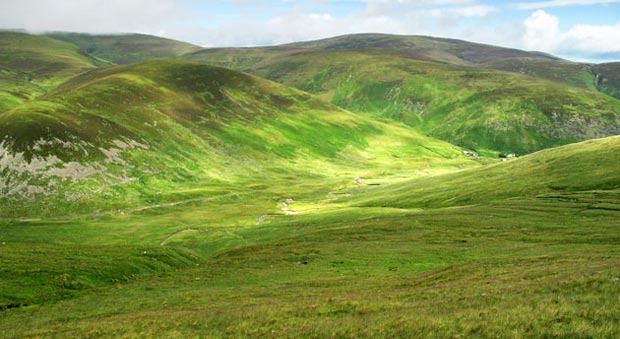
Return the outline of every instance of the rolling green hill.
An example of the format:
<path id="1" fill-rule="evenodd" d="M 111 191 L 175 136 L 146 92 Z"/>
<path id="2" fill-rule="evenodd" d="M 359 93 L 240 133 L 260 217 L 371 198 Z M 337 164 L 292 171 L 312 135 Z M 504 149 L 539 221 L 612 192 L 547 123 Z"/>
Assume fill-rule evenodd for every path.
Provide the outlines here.
<path id="1" fill-rule="evenodd" d="M 180 58 L 250 72 L 315 94 L 343 108 L 375 117 L 399 120 L 427 134 L 482 152 L 490 151 L 526 153 L 571 142 L 618 133 L 617 116 L 620 104 L 593 93 L 562 86 L 560 82 L 592 89 L 597 87 L 613 95 L 613 71 L 606 71 L 598 87 L 594 71 L 590 66 L 566 61 L 545 54 L 520 51 L 456 40 L 425 37 L 364 34 L 346 36 L 276 47 L 228 49 L 203 49 L 176 41 L 143 35 L 100 36 L 72 33 L 57 33 L 48 36 L 76 44 L 96 65 L 105 62 L 128 63 L 161 58 Z M 487 67 L 522 73 L 553 80 L 555 84 L 532 78 L 490 71 Z M 370 63 L 377 64 L 376 70 L 370 67 Z M 609 85 L 603 89 L 602 80 Z M 350 66 L 343 62 L 348 57 Z M 6 101 L 12 105 L 18 101 Z"/>
<path id="2" fill-rule="evenodd" d="M 473 158 L 464 156 L 457 147 L 419 134 L 408 128 L 374 121 L 330 105 L 306 93 L 252 76 L 220 68 L 178 61 L 153 61 L 148 63 L 97 69 L 69 80 L 44 97 L 0 113 L 1 170 L 4 174 L 1 185 L 3 212 L 18 215 L 54 214 L 160 202 L 174 198 L 169 192 L 208 186 L 219 192 L 221 187 L 279 183 L 305 178 L 309 181 L 344 181 L 353 183 L 353 178 L 376 172 L 395 173 L 403 170 L 443 168 L 447 169 L 476 164 Z"/>
<path id="3" fill-rule="evenodd" d="M 619 133 L 620 102 L 602 94 L 518 74 L 411 59 L 400 52 L 366 50 L 362 51 L 312 51 L 275 57 L 257 64 L 250 69 L 255 74 L 308 91 L 351 111 L 398 120 L 438 138 L 481 151 L 492 150 L 522 154 L 575 141 Z"/>
<path id="4" fill-rule="evenodd" d="M 272 47 L 240 48 L 203 48 L 182 42 L 153 36 L 139 34 L 93 35 L 74 33 L 53 33 L 46 36 L 76 44 L 84 53 L 120 64 L 132 63 L 165 58 L 180 58 L 191 61 L 201 61 L 208 60 L 210 64 L 240 70 L 245 70 L 266 59 L 310 49 L 317 50 L 356 50 L 372 48 L 388 51 L 397 51 L 415 59 L 433 60 L 458 65 L 464 65 L 495 69 L 526 74 L 587 89 L 595 89 L 596 73 L 590 69 L 590 65 L 568 61 L 540 52 L 531 52 L 459 40 L 419 36 L 406 36 L 383 34 L 357 34 L 341 36 L 321 40 L 295 43 Z"/>
<path id="5" fill-rule="evenodd" d="M 408 36 L 362 34 L 345 36 L 310 42 L 297 43 L 275 47 L 204 49 L 182 56 L 191 60 L 245 71 L 313 93 L 343 108 L 375 117 L 396 119 L 435 137 L 483 152 L 489 150 L 522 154 L 581 140 L 618 134 L 619 102 L 597 92 L 596 79 L 592 66 L 568 61 L 544 54 L 527 52 L 455 40 Z"/>
<path id="6" fill-rule="evenodd" d="M 46 92 L 64 80 L 83 71 L 95 68 L 96 60 L 84 54 L 80 53 L 78 48 L 71 44 L 48 38 L 19 32 L 0 31 L 0 111 L 32 99 Z"/>
<path id="7" fill-rule="evenodd" d="M 96 35 L 77 33 L 51 33 L 46 35 L 51 38 L 71 43 L 79 47 L 84 53 L 118 64 L 125 64 L 142 62 L 157 59 L 165 59 L 176 58 L 184 54 L 200 49 L 200 47 L 187 43 L 165 38 L 141 34 Z"/>
<path id="8" fill-rule="evenodd" d="M 585 209 L 604 209 L 620 210 L 617 199 L 620 188 L 620 177 L 615 168 L 620 159 L 620 136 L 586 141 L 557 148 L 545 150 L 523 157 L 518 160 L 488 166 L 484 168 L 461 172 L 428 179 L 402 183 L 398 187 L 380 188 L 373 190 L 373 197 L 363 206 L 374 206 L 408 208 L 424 207 L 430 208 L 487 204 L 512 198 L 533 198 L 570 201 L 576 203 L 582 202 Z M 600 202 L 587 204 L 588 200 L 600 199 Z"/>
<path id="9" fill-rule="evenodd" d="M 81 52 L 108 62 L 123 64 L 142 62 L 157 59 L 170 58 L 201 62 L 206 61 L 210 64 L 240 70 L 245 70 L 262 61 L 271 58 L 310 49 L 317 50 L 345 50 L 378 49 L 388 51 L 401 52 L 411 58 L 437 61 L 458 65 L 463 65 L 494 69 L 530 75 L 586 89 L 596 89 L 596 71 L 592 69 L 593 65 L 568 61 L 545 53 L 526 51 L 458 40 L 423 36 L 407 36 L 383 34 L 359 34 L 347 35 L 314 41 L 301 42 L 272 47 L 240 48 L 203 48 L 183 42 L 144 34 L 95 35 L 78 33 L 50 33 L 49 37 L 74 44 L 80 48 Z M 609 90 L 600 89 L 603 93 L 610 94 Z"/>

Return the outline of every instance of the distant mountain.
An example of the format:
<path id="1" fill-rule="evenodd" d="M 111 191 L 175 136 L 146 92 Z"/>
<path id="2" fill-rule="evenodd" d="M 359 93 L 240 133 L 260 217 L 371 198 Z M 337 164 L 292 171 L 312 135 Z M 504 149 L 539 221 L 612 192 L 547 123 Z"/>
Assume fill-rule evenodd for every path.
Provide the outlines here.
<path id="1" fill-rule="evenodd" d="M 352 50 L 372 48 L 400 51 L 408 54 L 425 56 L 438 61 L 461 65 L 479 65 L 502 59 L 525 57 L 547 60 L 561 60 L 560 58 L 541 52 L 528 52 L 516 49 L 506 48 L 454 39 L 450 39 L 421 36 L 411 36 L 384 34 L 354 34 L 313 41 L 295 43 L 284 45 L 284 47 L 305 48 L 328 50 Z"/>
<path id="2" fill-rule="evenodd" d="M 201 62 L 205 61 L 218 66 L 241 70 L 250 68 L 257 63 L 268 58 L 310 49 L 327 50 L 346 50 L 377 49 L 401 52 L 411 58 L 431 60 L 453 64 L 488 68 L 530 75 L 587 89 L 597 89 L 596 81 L 597 72 L 591 68 L 591 64 L 572 62 L 541 52 L 527 51 L 459 40 L 424 36 L 413 36 L 382 34 L 357 34 L 347 35 L 313 41 L 299 42 L 271 47 L 241 48 L 204 48 L 176 40 L 141 34 L 93 35 L 92 34 L 59 32 L 47 34 L 49 37 L 74 44 L 80 48 L 81 52 L 117 64 L 127 64 L 159 59 L 170 58 Z"/>
<path id="3" fill-rule="evenodd" d="M 17 32 L 0 31 L 0 111 L 32 99 L 46 92 L 64 80 L 76 74 L 96 67 L 97 61 L 88 55 L 80 52 L 78 48 L 71 44 L 46 37 Z"/>
<path id="4" fill-rule="evenodd" d="M 51 33 L 46 35 L 51 38 L 71 43 L 75 45 L 83 52 L 96 57 L 118 64 L 127 64 L 147 61 L 156 59 L 177 58 L 182 55 L 201 49 L 198 46 L 187 43 L 165 38 L 141 34 L 96 35 L 80 33 Z"/>
<path id="5" fill-rule="evenodd" d="M 546 53 L 527 51 L 459 40 L 421 36 L 407 36 L 383 34 L 354 34 L 313 41 L 283 45 L 298 48 L 307 48 L 327 50 L 352 50 L 370 48 L 399 51 L 414 57 L 423 56 L 442 62 L 458 65 L 475 66 L 525 74 L 584 88 L 595 89 L 595 75 L 587 64 L 568 61 Z"/>
<path id="6" fill-rule="evenodd" d="M 308 52 L 308 49 L 301 48 L 281 47 L 247 47 L 245 48 L 205 48 L 183 55 L 181 58 L 185 60 L 209 64 L 241 71 L 245 70 L 249 70 L 258 63 L 274 58 Z"/>
<path id="7" fill-rule="evenodd" d="M 596 76 L 591 64 L 578 63 L 565 60 L 553 60 L 537 58 L 522 57 L 520 58 L 507 58 L 490 61 L 482 65 L 483 67 L 517 73 L 528 75 L 576 87 L 593 90 L 597 90 L 596 81 Z"/>

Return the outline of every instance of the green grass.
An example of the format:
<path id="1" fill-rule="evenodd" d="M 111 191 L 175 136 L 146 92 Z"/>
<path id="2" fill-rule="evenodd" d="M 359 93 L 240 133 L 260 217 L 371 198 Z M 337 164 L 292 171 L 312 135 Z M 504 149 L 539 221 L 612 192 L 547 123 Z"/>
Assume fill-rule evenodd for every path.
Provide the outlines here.
<path id="1" fill-rule="evenodd" d="M 411 337 L 418 338 L 485 337 L 614 337 L 620 326 L 618 319 L 618 217 L 620 202 L 617 184 L 609 184 L 608 175 L 592 176 L 575 187 L 572 175 L 588 176 L 590 169 L 579 165 L 586 158 L 603 166 L 618 145 L 618 138 L 608 138 L 551 150 L 501 164 L 512 169 L 545 161 L 545 166 L 536 169 L 537 176 L 555 179 L 553 192 L 537 190 L 538 183 L 514 183 L 527 189 L 509 191 L 500 179 L 489 176 L 498 166 L 492 165 L 475 171 L 478 178 L 490 178 L 505 195 L 473 192 L 479 203 L 457 200 L 447 208 L 437 203 L 421 208 L 419 204 L 404 203 L 395 208 L 383 204 L 360 206 L 359 201 L 377 201 L 376 197 L 391 196 L 396 201 L 421 194 L 430 196 L 451 190 L 438 184 L 451 181 L 453 191 L 467 192 L 468 188 L 459 186 L 457 178 L 473 181 L 473 170 L 385 187 L 346 188 L 354 196 L 328 201 L 330 186 L 308 188 L 301 184 L 277 187 L 244 195 L 103 216 L 86 216 L 76 219 L 5 221 L 1 250 L 6 278 L 8 291 L 36 291 L 35 298 L 12 293 L 2 301 L 13 306 L 0 312 L 4 337 L 258 337 Z M 295 197 L 290 207 L 302 211 L 300 215 L 272 217 L 258 226 L 253 222 L 260 213 L 278 213 L 279 197 Z M 152 252 L 162 266 L 144 268 Z M 428 182 L 436 187 L 436 192 L 416 188 Z M 556 176 L 570 164 L 574 173 Z M 407 188 L 409 195 L 393 194 Z M 117 263 L 117 255 L 126 259 L 122 264 Z M 92 283 L 90 275 L 103 278 Z M 191 227 L 195 231 L 177 232 Z M 98 268 L 90 270 L 98 259 Z"/>
<path id="2" fill-rule="evenodd" d="M 424 180 L 415 181 L 395 187 L 379 188 L 375 190 L 372 198 L 361 204 L 365 206 L 379 206 L 405 208 L 424 207 L 444 207 L 482 204 L 515 197 L 534 197 L 559 192 L 563 194 L 584 191 L 593 191 L 584 197 L 597 198 L 597 191 L 616 190 L 620 188 L 620 180 L 614 167 L 619 160 L 620 137 L 603 138 L 538 152 L 524 157 L 518 160 L 488 166 L 483 169 L 476 169 Z M 565 199 L 579 201 L 579 196 L 569 196 Z"/>
<path id="3" fill-rule="evenodd" d="M 81 246 L 56 244 L 52 245 L 42 243 L 38 244 L 11 243 L 0 248 L 3 261 L 3 289 L 0 293 L 1 309 L 20 307 L 36 304 L 45 304 L 79 295 L 79 291 L 128 282 L 137 277 L 174 270 L 194 265 L 200 261 L 188 251 L 165 248 L 158 246 Z"/>
<path id="4" fill-rule="evenodd" d="M 516 72 L 574 86 L 592 90 L 596 90 L 595 78 L 590 65 L 562 60 L 546 59 L 526 57 L 511 58 L 492 60 L 484 64 L 484 67 L 511 72 Z"/>

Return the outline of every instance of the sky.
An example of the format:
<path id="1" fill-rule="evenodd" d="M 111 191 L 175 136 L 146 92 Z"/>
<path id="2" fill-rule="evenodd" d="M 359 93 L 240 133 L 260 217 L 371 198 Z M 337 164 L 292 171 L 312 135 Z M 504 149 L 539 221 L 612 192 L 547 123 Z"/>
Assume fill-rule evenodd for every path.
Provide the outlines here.
<path id="1" fill-rule="evenodd" d="M 222 1 L 174 0 L 0 0 L 0 29 L 23 29 L 31 32 L 64 31 L 96 33 L 144 33 L 176 39 L 207 47 L 238 46 L 262 46 L 317 39 L 352 33 L 388 33 L 410 35 L 424 35 L 453 38 L 508 47 L 546 52 L 576 61 L 602 62 L 620 59 L 620 0 L 542 0 L 538 1 L 442 0 L 341 0 L 337 1 L 321 0 L 226 0 Z"/>

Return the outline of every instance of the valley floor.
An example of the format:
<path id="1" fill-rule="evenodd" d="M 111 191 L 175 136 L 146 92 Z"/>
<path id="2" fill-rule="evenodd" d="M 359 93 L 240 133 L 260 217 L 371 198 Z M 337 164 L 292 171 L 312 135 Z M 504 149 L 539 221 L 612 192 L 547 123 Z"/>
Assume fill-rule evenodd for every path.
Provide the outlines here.
<path id="1" fill-rule="evenodd" d="M 587 192 L 505 200 L 481 205 L 426 209 L 358 206 L 354 198 L 359 195 L 372 196 L 380 192 L 376 186 L 348 187 L 339 196 L 324 190 L 298 195 L 269 192 L 249 194 L 229 194 L 148 208 L 138 208 L 113 215 L 82 216 L 75 219 L 5 222 L 0 253 L 3 262 L 0 322 L 3 338 L 164 337 L 168 338 L 271 337 L 409 337 L 432 338 L 513 337 L 614 338 L 620 329 L 620 257 L 618 223 L 620 203 L 619 191 Z M 285 216 L 282 201 L 293 198 L 287 207 L 300 213 Z M 282 216 L 265 218 L 258 226 L 256 218 L 266 213 Z"/>

